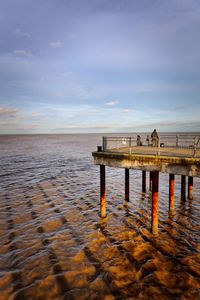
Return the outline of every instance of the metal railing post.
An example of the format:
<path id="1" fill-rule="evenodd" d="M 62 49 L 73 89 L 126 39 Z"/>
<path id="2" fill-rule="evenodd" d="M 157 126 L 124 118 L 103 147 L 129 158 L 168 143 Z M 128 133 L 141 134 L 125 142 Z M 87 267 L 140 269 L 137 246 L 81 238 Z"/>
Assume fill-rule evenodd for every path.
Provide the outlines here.
<path id="1" fill-rule="evenodd" d="M 129 137 L 129 154 L 131 154 L 131 137 Z"/>
<path id="2" fill-rule="evenodd" d="M 196 137 L 194 138 L 193 147 L 193 157 L 196 157 L 196 148 L 197 142 L 196 141 Z"/>
<path id="3" fill-rule="evenodd" d="M 157 155 L 160 156 L 160 136 L 158 136 L 158 150 Z"/>
<path id="4" fill-rule="evenodd" d="M 107 149 L 107 137 L 103 136 L 103 151 L 106 151 Z"/>
<path id="5" fill-rule="evenodd" d="M 176 147 L 178 147 L 178 135 L 176 135 Z"/>

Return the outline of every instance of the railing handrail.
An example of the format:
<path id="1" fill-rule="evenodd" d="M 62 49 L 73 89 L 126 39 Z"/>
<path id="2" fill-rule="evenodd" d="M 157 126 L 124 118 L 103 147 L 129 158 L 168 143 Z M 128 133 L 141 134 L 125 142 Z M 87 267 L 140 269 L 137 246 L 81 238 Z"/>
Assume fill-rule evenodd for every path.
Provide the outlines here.
<path id="1" fill-rule="evenodd" d="M 156 147 L 158 151 L 158 155 L 160 155 L 160 148 L 163 147 L 170 148 L 168 147 L 176 148 L 180 148 L 193 149 L 193 157 L 197 156 L 196 155 L 196 150 L 200 148 L 200 134 L 164 134 L 159 134 L 157 140 L 156 144 L 152 144 L 154 143 L 152 139 L 152 137 L 150 133 L 141 133 L 141 134 L 114 136 L 103 136 L 103 151 L 110 150 L 118 148 L 129 148 L 129 152 L 131 153 L 131 148 L 135 146 L 153 146 L 156 150 Z M 116 142 L 115 148 L 114 146 L 110 147 L 109 142 L 112 143 Z"/>
<path id="2" fill-rule="evenodd" d="M 194 134 L 190 135 L 184 134 L 170 134 L 172 135 L 159 134 L 160 137 L 171 137 L 175 138 L 176 136 L 181 137 L 189 137 L 187 138 L 195 137 L 199 137 L 200 135 L 200 134 L 196 135 Z M 151 136 L 150 132 L 148 135 L 148 133 L 146 134 L 142 133 L 142 134 L 129 135 L 117 136 L 104 136 L 107 138 L 121 138 L 119 139 L 124 138 L 134 138 L 138 135 L 143 136 L 147 136 L 147 135 Z"/>

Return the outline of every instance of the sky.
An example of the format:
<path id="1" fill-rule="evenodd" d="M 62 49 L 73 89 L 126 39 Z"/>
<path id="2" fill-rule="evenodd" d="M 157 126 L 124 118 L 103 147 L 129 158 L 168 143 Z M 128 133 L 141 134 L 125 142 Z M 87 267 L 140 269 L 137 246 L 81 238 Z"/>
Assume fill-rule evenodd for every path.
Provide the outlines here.
<path id="1" fill-rule="evenodd" d="M 49 0 L 0 0 L 0 134 L 77 133 L 151 132 L 155 128 L 159 131 L 200 131 L 200 0 Z"/>

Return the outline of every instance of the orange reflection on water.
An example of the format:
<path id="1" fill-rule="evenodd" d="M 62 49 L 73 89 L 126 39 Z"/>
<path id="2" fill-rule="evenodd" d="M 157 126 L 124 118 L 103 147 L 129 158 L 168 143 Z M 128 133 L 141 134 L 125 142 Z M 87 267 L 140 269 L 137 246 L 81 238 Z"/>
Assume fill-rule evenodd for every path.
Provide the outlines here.
<path id="1" fill-rule="evenodd" d="M 199 222 L 197 217 L 200 210 L 198 202 L 179 202 L 174 215 L 168 218 L 165 211 L 165 195 L 161 201 L 161 218 L 159 226 L 160 230 L 158 237 L 153 237 L 150 232 L 150 216 L 149 212 L 150 202 L 148 194 L 144 195 L 136 201 L 134 200 L 124 206 L 117 201 L 118 197 L 114 192 L 108 203 L 108 217 L 102 220 L 99 219 L 99 196 L 98 191 L 94 190 L 84 196 L 70 197 L 66 178 L 59 178 L 59 182 L 55 179 L 41 182 L 29 188 L 22 187 L 10 188 L 0 193 L 0 237 L 1 241 L 0 256 L 1 275 L 0 284 L 0 299 L 64 299 L 126 299 L 160 299 L 198 299 L 200 286 L 199 279 L 200 271 Z"/>

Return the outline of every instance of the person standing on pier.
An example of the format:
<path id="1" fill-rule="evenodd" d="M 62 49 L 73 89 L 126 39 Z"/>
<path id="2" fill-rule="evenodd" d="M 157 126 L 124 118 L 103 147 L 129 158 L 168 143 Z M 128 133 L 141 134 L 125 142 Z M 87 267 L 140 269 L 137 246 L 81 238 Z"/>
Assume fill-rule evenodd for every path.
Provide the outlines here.
<path id="1" fill-rule="evenodd" d="M 140 135 L 137 135 L 137 146 L 142 146 L 142 143 Z"/>
<path id="2" fill-rule="evenodd" d="M 147 144 L 149 147 L 149 135 L 147 135 L 146 142 L 147 140 Z"/>
<path id="3" fill-rule="evenodd" d="M 158 147 L 159 139 L 158 133 L 157 132 L 155 128 L 151 135 L 152 145 L 154 147 Z"/>

